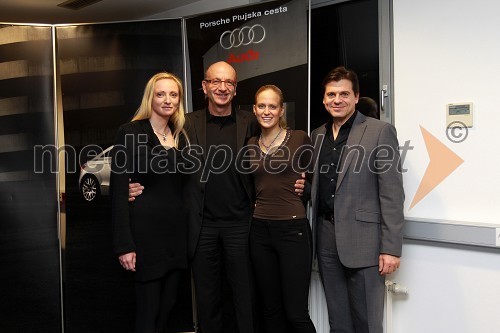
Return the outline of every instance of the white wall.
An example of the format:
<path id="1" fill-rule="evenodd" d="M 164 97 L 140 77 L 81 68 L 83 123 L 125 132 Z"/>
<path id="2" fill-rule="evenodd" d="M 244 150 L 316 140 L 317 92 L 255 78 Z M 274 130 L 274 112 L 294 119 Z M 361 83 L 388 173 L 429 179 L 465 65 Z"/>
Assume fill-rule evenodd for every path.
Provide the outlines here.
<path id="1" fill-rule="evenodd" d="M 401 269 L 390 279 L 410 288 L 409 296 L 393 296 L 393 333 L 500 333 L 500 255 L 496 249 L 485 248 L 481 249 L 462 246 L 412 241 L 405 242 Z"/>
<path id="2" fill-rule="evenodd" d="M 408 154 L 406 165 L 410 170 L 404 177 L 408 208 L 429 160 L 419 126 L 422 126 L 464 160 L 463 164 L 411 210 L 406 211 L 407 216 L 476 222 L 499 223 L 497 206 L 491 203 L 499 201 L 500 177 L 494 177 L 500 158 L 494 143 L 498 141 L 498 126 L 500 122 L 498 82 L 500 75 L 500 21 L 498 17 L 500 6 L 496 0 L 448 0 L 432 1 L 394 0 L 394 25 L 395 119 L 400 142 L 410 140 L 415 149 Z M 474 127 L 470 129 L 467 139 L 461 143 L 452 143 L 446 138 L 445 104 L 455 102 L 472 102 L 474 106 Z"/>
<path id="3" fill-rule="evenodd" d="M 395 121 L 400 143 L 410 139 L 414 150 L 409 153 L 404 166 L 409 169 L 404 177 L 406 196 L 405 215 L 411 217 L 491 223 L 500 223 L 498 211 L 500 179 L 496 170 L 500 164 L 500 155 L 498 151 L 500 115 L 500 36 L 499 3 L 492 0 L 467 1 L 463 0 L 394 0 L 394 55 Z M 390 279 L 410 288 L 409 297 L 397 297 L 393 302 L 393 333 L 487 333 L 500 332 L 500 250 L 425 242 L 405 241 L 401 269 Z M 464 163 L 412 209 L 408 209 L 429 161 L 420 126 L 424 128 L 463 159 Z M 466 140 L 461 143 L 452 143 L 446 138 L 445 105 L 454 102 L 474 102 L 474 127 L 470 129 Z"/>

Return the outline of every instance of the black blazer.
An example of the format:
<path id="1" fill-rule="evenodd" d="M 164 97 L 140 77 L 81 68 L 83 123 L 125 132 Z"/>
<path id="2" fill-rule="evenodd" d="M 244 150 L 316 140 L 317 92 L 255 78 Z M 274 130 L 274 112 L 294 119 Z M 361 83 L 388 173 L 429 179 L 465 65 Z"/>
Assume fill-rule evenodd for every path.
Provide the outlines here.
<path id="1" fill-rule="evenodd" d="M 135 280 L 145 281 L 157 278 L 172 270 L 187 268 L 187 224 L 184 192 L 186 175 L 176 171 L 177 164 L 181 162 L 181 154 L 176 148 L 164 149 L 154 132 L 148 119 L 126 123 L 119 128 L 112 151 L 111 178 L 111 192 L 114 252 L 119 255 L 135 251 L 137 255 Z M 133 202 L 128 203 L 128 190 L 129 178 L 144 185 L 144 192 Z"/>

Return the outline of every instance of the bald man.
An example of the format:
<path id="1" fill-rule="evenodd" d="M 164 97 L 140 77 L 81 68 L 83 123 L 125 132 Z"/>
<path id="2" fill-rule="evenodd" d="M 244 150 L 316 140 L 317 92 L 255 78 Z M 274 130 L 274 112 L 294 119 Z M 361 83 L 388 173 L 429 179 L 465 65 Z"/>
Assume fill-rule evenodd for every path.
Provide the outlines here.
<path id="1" fill-rule="evenodd" d="M 187 114 L 186 128 L 192 146 L 202 147 L 200 158 L 203 162 L 199 171 L 190 178 L 189 195 L 190 203 L 188 251 L 191 258 L 199 321 L 203 333 L 222 333 L 222 287 L 221 274 L 225 270 L 232 291 L 237 325 L 240 333 L 254 333 L 254 320 L 248 242 L 249 228 L 253 210 L 254 190 L 251 175 L 238 172 L 235 165 L 237 153 L 243 148 L 249 138 L 255 135 L 258 128 L 254 115 L 250 112 L 235 109 L 231 103 L 236 94 L 237 78 L 235 69 L 226 62 L 217 62 L 207 68 L 202 85 L 208 104 L 206 108 Z M 233 154 L 226 154 L 228 149 L 232 150 Z"/>

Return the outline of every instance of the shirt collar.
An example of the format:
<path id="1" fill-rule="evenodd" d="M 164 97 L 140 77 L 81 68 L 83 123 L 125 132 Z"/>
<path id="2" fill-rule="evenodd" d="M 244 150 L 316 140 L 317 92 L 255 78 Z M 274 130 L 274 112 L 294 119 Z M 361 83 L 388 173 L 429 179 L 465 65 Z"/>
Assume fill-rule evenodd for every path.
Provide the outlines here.
<path id="1" fill-rule="evenodd" d="M 351 128 L 357 115 L 358 111 L 356 109 L 353 114 L 350 117 L 341 127 L 342 128 Z M 332 131 L 333 119 L 331 116 L 330 118 L 326 124 L 325 123 L 325 127 L 327 131 Z"/>
<path id="2" fill-rule="evenodd" d="M 356 109 L 354 112 L 346 122 L 343 126 L 345 126 L 351 128 L 357 115 L 358 111 Z"/>
<path id="3" fill-rule="evenodd" d="M 214 118 L 219 118 L 219 116 L 215 116 L 210 113 L 207 106 L 206 111 L 206 116 L 207 122 L 209 122 L 215 120 Z M 231 109 L 231 114 L 229 116 L 232 120 L 236 121 L 236 116 L 234 108 Z M 222 117 L 224 117 L 223 115 Z"/>

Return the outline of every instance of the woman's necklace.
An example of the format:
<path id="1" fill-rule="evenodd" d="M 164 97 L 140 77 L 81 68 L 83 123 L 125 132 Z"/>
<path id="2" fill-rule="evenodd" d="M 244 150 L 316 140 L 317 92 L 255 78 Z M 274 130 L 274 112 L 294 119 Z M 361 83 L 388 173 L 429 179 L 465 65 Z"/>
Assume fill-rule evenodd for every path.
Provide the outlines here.
<path id="1" fill-rule="evenodd" d="M 167 129 L 164 133 L 160 133 L 158 132 L 153 128 L 154 133 L 158 135 L 162 136 L 164 142 L 168 141 L 167 140 L 167 136 L 170 130 L 168 126 L 165 128 Z"/>
<path id="2" fill-rule="evenodd" d="M 276 136 L 274 138 L 269 145 L 266 145 L 263 140 L 262 136 L 262 132 L 261 132 L 259 140 L 262 146 L 266 148 L 266 153 L 269 152 L 270 149 L 274 143 L 280 135 L 283 129 L 283 128 L 280 127 L 280 129 Z"/>

